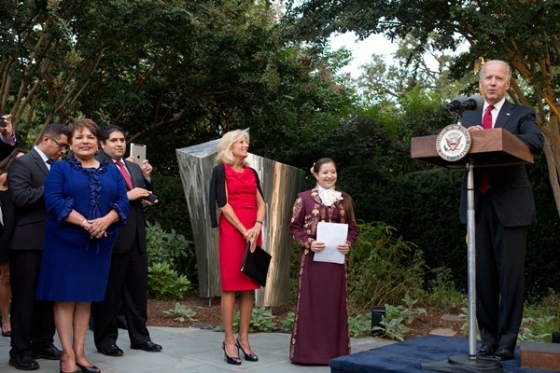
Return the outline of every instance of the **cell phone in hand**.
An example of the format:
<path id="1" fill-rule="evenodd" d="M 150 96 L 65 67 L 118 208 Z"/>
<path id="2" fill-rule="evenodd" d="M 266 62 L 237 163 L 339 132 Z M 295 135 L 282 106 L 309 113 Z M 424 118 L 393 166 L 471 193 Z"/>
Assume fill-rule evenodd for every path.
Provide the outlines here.
<path id="1" fill-rule="evenodd" d="M 130 146 L 130 156 L 134 158 L 134 162 L 139 165 L 142 166 L 144 160 L 146 160 L 147 146 L 142 144 L 131 143 Z"/>
<path id="2" fill-rule="evenodd" d="M 5 127 L 7 126 L 7 122 L 5 117 L 3 116 L 5 115 L 0 115 L 0 127 Z"/>
<path id="3" fill-rule="evenodd" d="M 151 193 L 150 195 L 144 198 L 144 199 L 153 204 L 155 203 L 157 199 L 158 199 L 156 195 Z"/>

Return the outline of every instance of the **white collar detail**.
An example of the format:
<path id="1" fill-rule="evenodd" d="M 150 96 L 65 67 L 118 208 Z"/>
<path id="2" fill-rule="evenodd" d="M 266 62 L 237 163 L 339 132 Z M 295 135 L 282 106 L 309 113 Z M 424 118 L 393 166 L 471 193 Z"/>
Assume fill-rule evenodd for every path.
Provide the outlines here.
<path id="1" fill-rule="evenodd" d="M 333 188 L 326 189 L 318 185 L 317 185 L 319 197 L 321 198 L 322 203 L 326 206 L 332 206 L 336 201 L 343 200 L 341 192 L 337 191 Z"/>

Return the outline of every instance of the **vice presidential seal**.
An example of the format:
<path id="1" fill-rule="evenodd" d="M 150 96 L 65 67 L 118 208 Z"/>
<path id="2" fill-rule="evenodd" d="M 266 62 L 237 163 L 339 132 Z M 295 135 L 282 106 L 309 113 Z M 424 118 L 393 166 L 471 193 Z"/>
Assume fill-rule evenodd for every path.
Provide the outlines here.
<path id="1" fill-rule="evenodd" d="M 438 135 L 436 143 L 437 151 L 440 157 L 447 161 L 454 162 L 459 160 L 466 156 L 470 149 L 471 145 L 471 138 L 470 134 L 466 128 L 457 124 L 453 124 L 444 128 Z"/>

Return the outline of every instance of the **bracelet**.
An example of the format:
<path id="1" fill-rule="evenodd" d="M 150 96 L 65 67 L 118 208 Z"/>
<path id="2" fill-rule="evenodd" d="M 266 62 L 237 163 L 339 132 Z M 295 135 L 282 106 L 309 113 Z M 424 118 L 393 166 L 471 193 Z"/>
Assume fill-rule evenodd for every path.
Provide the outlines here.
<path id="1" fill-rule="evenodd" d="M 82 229 L 87 222 L 87 219 L 86 219 L 80 224 L 80 227 L 82 227 Z"/>
<path id="2" fill-rule="evenodd" d="M 263 222 L 259 220 L 257 220 L 256 223 L 261 223 L 259 224 L 263 225 Z"/>

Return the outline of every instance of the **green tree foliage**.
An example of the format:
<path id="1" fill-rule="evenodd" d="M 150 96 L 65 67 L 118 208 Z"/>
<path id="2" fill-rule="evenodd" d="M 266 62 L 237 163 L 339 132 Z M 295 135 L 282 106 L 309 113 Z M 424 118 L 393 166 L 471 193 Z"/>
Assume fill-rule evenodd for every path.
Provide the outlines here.
<path id="1" fill-rule="evenodd" d="M 115 124 L 124 127 L 128 141 L 148 144 L 148 157 L 155 170 L 153 175 L 161 205 L 149 212 L 168 229 L 172 228 L 189 237 L 188 219 L 178 211 L 186 211 L 174 149 L 216 139 L 225 131 L 238 128 L 250 128 L 253 135 L 252 152 L 293 164 L 308 144 L 318 136 L 338 126 L 340 117 L 348 116 L 352 108 L 354 91 L 333 73 L 350 59 L 348 52 L 340 51 L 315 57 L 300 43 L 287 43 L 279 36 L 278 11 L 269 2 L 239 1 L 215 1 L 105 0 L 101 1 L 71 0 L 0 2 L 0 112 L 11 112 L 19 140 L 30 145 L 44 125 L 52 121 L 71 122 L 74 118 L 85 116 L 92 118 L 100 125 Z"/>
<path id="2" fill-rule="evenodd" d="M 0 111 L 12 113 L 19 136 L 25 138 L 32 127 L 39 127 L 54 120 L 66 122 L 83 115 L 91 117 L 100 124 L 116 124 L 125 128 L 128 140 L 147 144 L 150 149 L 163 149 L 167 151 L 149 151 L 150 159 L 160 172 L 177 173 L 173 149 L 217 138 L 225 131 L 235 128 L 277 126 L 283 123 L 293 128 L 306 121 L 313 109 L 336 99 L 336 87 L 323 60 L 308 58 L 309 52 L 297 44 L 286 45 L 278 36 L 277 11 L 266 2 L 242 1 L 169 1 L 149 0 L 127 1 L 123 0 L 89 1 L 50 0 L 44 1 L 2 2 L 0 10 Z"/>
<path id="3" fill-rule="evenodd" d="M 363 73 L 358 80 L 358 87 L 367 104 L 382 104 L 387 101 L 392 102 L 398 102 L 403 99 L 413 90 L 419 90 L 428 95 L 439 96 L 442 101 L 457 96 L 458 92 L 471 90 L 474 82 L 474 74 L 470 72 L 460 79 L 451 79 L 451 73 L 450 68 L 453 58 L 449 51 L 439 51 L 431 47 L 431 43 L 423 43 L 408 34 L 404 39 L 399 41 L 397 50 L 392 56 L 391 64 L 387 65 L 384 55 L 373 53 L 371 61 L 362 66 Z M 425 54 L 419 54 L 420 49 Z M 423 48 L 419 49 L 421 43 Z"/>
<path id="4" fill-rule="evenodd" d="M 560 5 L 558 1 L 495 0 L 491 1 L 457 1 L 427 0 L 375 1 L 351 0 L 342 2 L 331 0 L 308 0 L 303 2 L 289 1 L 289 26 L 285 35 L 314 41 L 320 46 L 333 31 L 355 31 L 361 38 L 373 34 L 384 34 L 391 39 L 398 38 L 403 39 L 410 35 L 420 42 L 415 46 L 420 55 L 432 47 L 439 50 L 456 49 L 459 43 L 466 41 L 471 49 L 455 58 L 452 70 L 457 78 L 465 75 L 467 71 L 477 70 L 484 59 L 502 59 L 508 61 L 521 79 L 525 81 L 529 90 L 523 90 L 514 78 L 509 94 L 516 101 L 534 106 L 538 112 L 539 123 L 548 140 L 545 148 L 553 194 L 558 212 L 560 212 L 560 131 L 559 123 L 560 105 L 557 94 L 560 82 L 557 73 L 560 62 L 560 24 L 556 19 Z"/>
<path id="5" fill-rule="evenodd" d="M 283 64 L 293 70 L 275 91 L 270 91 L 262 111 L 265 122 L 251 126 L 252 141 L 251 152 L 295 166 L 303 165 L 308 169 L 319 154 L 328 137 L 337 132 L 340 125 L 351 118 L 357 107 L 358 99 L 349 78 L 339 76 L 338 72 L 349 60 L 349 53 L 345 51 L 338 51 L 311 58 L 307 50 L 300 48 L 288 48 L 282 54 L 286 60 Z"/>

